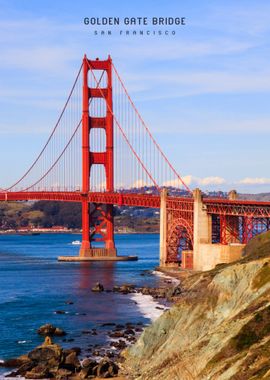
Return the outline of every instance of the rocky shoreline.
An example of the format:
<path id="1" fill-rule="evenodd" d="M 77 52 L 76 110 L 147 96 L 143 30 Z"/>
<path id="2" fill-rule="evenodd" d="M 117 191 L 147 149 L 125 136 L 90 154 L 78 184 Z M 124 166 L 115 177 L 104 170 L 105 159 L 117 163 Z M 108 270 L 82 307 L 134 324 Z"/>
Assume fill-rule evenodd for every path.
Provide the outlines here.
<path id="1" fill-rule="evenodd" d="M 79 347 L 65 348 L 53 343 L 54 336 L 60 336 L 66 339 L 64 331 L 52 325 L 41 326 L 36 332 L 45 337 L 44 343 L 23 356 L 5 362 L 1 366 L 18 369 L 10 369 L 10 376 L 21 376 L 34 379 L 54 378 L 59 379 L 99 379 L 104 378 L 148 380 L 183 380 L 198 379 L 203 380 L 270 379 L 270 373 L 270 244 L 270 231 L 253 239 L 247 246 L 241 260 L 228 264 L 221 264 L 209 272 L 193 272 L 170 269 L 165 272 L 163 282 L 159 288 L 137 287 L 133 284 L 123 284 L 107 290 L 101 283 L 96 283 L 92 290 L 100 295 L 104 292 L 114 292 L 128 295 L 134 300 L 135 296 L 158 300 L 161 316 L 148 327 L 141 324 L 128 323 L 124 324 L 106 323 L 109 346 L 90 345 L 86 355 L 81 353 Z M 84 332 L 90 336 L 97 334 L 97 330 L 93 329 Z M 144 271 L 143 276 L 152 275 Z M 178 282 L 172 279 L 166 276 L 174 277 Z"/>
<path id="2" fill-rule="evenodd" d="M 122 359 L 121 352 L 129 346 L 135 343 L 140 336 L 146 326 L 139 322 L 136 324 L 128 322 L 124 324 L 109 323 L 103 323 L 101 327 L 109 327 L 107 334 L 109 342 L 107 346 L 93 345 L 89 344 L 86 350 L 87 354 L 81 355 L 81 348 L 76 347 L 65 349 L 58 344 L 53 343 L 52 339 L 55 337 L 63 337 L 63 342 L 71 342 L 72 340 L 65 337 L 67 333 L 61 329 L 50 324 L 43 325 L 36 332 L 45 337 L 44 343 L 28 353 L 17 358 L 7 360 L 0 364 L 0 366 L 13 370 L 5 376 L 12 378 L 19 376 L 32 379 L 42 379 L 46 378 L 65 379 L 107 378 L 114 377 L 118 375 Z M 180 288 L 175 285 L 175 281 L 166 275 L 162 280 L 162 286 L 157 288 L 145 287 L 137 287 L 133 284 L 123 284 L 119 286 L 114 286 L 113 289 L 105 289 L 101 283 L 96 283 L 91 290 L 96 293 L 111 292 L 129 295 L 141 296 L 151 296 L 154 300 L 158 300 L 160 304 L 155 306 L 156 311 L 159 311 L 158 315 L 169 309 L 170 305 L 180 292 Z M 82 334 L 91 336 L 99 334 L 94 327 L 93 329 L 82 331 Z M 152 275 L 152 272 L 146 271 L 141 273 L 142 276 Z M 61 309 L 54 312 L 58 314 L 64 313 Z M 68 301 L 71 305 L 73 301 Z"/>
<path id="3" fill-rule="evenodd" d="M 182 278 L 178 299 L 171 308 L 146 329 L 136 343 L 122 352 L 123 359 L 122 366 L 130 378 L 138 380 L 188 380 L 192 379 L 209 380 L 253 380 L 270 379 L 270 232 L 253 237 L 247 245 L 240 260 L 227 264 L 220 264 L 210 271 L 188 273 L 183 271 L 174 273 L 175 277 Z"/>

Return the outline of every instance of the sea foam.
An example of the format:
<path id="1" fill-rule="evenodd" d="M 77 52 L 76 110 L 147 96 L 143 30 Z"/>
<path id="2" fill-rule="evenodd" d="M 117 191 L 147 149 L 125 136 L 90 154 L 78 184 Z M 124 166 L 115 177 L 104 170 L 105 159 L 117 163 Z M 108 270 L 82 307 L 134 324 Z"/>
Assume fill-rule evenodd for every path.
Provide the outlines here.
<path id="1" fill-rule="evenodd" d="M 178 285 L 180 282 L 180 280 L 179 280 L 174 277 L 167 275 L 160 271 L 155 270 L 151 272 L 153 273 L 153 274 L 163 279 L 170 280 L 173 284 Z"/>
<path id="2" fill-rule="evenodd" d="M 136 302 L 137 306 L 144 317 L 151 319 L 151 321 L 155 321 L 167 308 L 155 301 L 151 295 L 144 295 L 140 293 L 133 293 L 130 295 L 132 300 Z M 160 309 L 158 308 L 162 308 L 162 310 Z"/>

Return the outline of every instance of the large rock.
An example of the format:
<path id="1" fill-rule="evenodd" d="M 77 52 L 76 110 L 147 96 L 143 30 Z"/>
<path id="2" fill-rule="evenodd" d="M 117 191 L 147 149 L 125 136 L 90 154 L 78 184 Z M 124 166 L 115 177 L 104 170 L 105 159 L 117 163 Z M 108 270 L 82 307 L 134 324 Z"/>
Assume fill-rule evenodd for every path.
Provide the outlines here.
<path id="1" fill-rule="evenodd" d="M 67 369 L 61 368 L 59 369 L 58 369 L 54 375 L 55 379 L 60 380 L 66 380 L 70 378 L 73 374 L 73 372 Z"/>
<path id="2" fill-rule="evenodd" d="M 91 376 L 96 376 L 97 372 L 98 363 L 94 360 L 90 359 L 84 359 L 82 362 L 82 370 L 81 370 L 79 375 L 81 379 L 85 379 Z"/>
<path id="3" fill-rule="evenodd" d="M 32 370 L 35 366 L 35 365 L 32 361 L 28 360 L 30 361 L 24 363 L 21 365 L 20 365 L 18 369 L 8 374 L 9 375 L 7 376 L 12 378 L 18 376 L 24 376 L 27 372 Z"/>
<path id="4" fill-rule="evenodd" d="M 64 348 L 63 353 L 65 356 L 65 357 L 69 355 L 70 353 L 75 352 L 77 356 L 80 355 L 81 351 L 81 348 L 79 347 L 73 347 L 69 349 L 65 349 Z"/>
<path id="5" fill-rule="evenodd" d="M 124 284 L 120 286 L 114 286 L 113 288 L 113 292 L 118 292 L 124 294 L 134 293 L 135 291 L 135 285 L 133 284 Z"/>
<path id="6" fill-rule="evenodd" d="M 63 352 L 62 348 L 58 345 L 54 344 L 50 345 L 43 345 L 38 347 L 31 351 L 28 355 L 29 359 L 37 365 L 42 365 L 46 366 L 50 368 L 53 368 L 60 365 L 62 361 L 63 357 Z"/>
<path id="7" fill-rule="evenodd" d="M 73 371 L 73 372 L 78 370 L 82 367 L 81 366 L 80 362 L 75 351 L 74 351 L 70 353 L 64 358 L 63 364 L 62 362 L 62 367 L 69 370 Z"/>
<path id="8" fill-rule="evenodd" d="M 27 379 L 44 379 L 50 377 L 49 369 L 44 365 L 39 365 L 37 366 L 30 370 L 32 371 L 27 371 L 24 376 Z"/>
<path id="9" fill-rule="evenodd" d="M 39 335 L 48 336 L 65 336 L 66 334 L 67 333 L 63 330 L 51 324 L 46 324 L 42 326 L 37 330 L 37 332 Z"/>
<path id="10" fill-rule="evenodd" d="M 108 378 L 114 377 L 114 376 L 118 374 L 119 368 L 115 363 L 108 358 L 103 358 L 99 363 L 97 367 L 96 373 L 97 377 Z"/>
<path id="11" fill-rule="evenodd" d="M 108 358 L 105 358 L 98 363 L 94 360 L 86 359 L 81 364 L 77 356 L 80 352 L 80 349 L 75 347 L 70 349 L 63 350 L 59 345 L 53 343 L 50 337 L 46 337 L 45 341 L 42 345 L 37 347 L 27 354 L 19 358 L 7 361 L 7 365 L 12 366 L 19 366 L 19 368 L 8 375 L 10 377 L 20 376 L 29 379 L 46 379 L 53 378 L 59 380 L 69 379 L 76 376 L 76 379 L 83 379 L 92 378 L 96 376 L 99 377 L 107 378 L 115 376 L 118 372 L 118 366 Z"/>
<path id="12" fill-rule="evenodd" d="M 97 282 L 93 288 L 92 286 L 92 292 L 102 292 L 104 291 L 104 287 L 101 283 Z"/>
<path id="13" fill-rule="evenodd" d="M 117 331 L 119 330 L 115 331 L 114 331 L 109 334 L 109 337 L 114 338 L 123 338 L 124 336 L 124 332 L 122 331 Z"/>

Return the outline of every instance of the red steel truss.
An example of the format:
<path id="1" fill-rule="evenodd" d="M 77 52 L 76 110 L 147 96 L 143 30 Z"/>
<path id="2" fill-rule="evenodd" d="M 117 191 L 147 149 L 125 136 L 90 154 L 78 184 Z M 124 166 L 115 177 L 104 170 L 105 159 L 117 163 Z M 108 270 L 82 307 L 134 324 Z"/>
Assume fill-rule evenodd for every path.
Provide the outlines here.
<path id="1" fill-rule="evenodd" d="M 213 199 L 205 198 L 204 202 L 208 214 L 212 215 L 213 242 L 219 242 L 222 244 L 241 243 L 245 244 L 255 235 L 265 231 L 269 230 L 270 226 L 269 222 L 270 214 L 270 203 L 266 202 L 220 199 Z"/>
<path id="2" fill-rule="evenodd" d="M 210 214 L 238 216 L 242 216 L 244 217 L 248 216 L 257 217 L 263 217 L 270 218 L 270 202 L 266 202 L 248 201 L 220 199 L 215 199 L 205 198 L 203 201 L 207 208 L 207 212 Z"/>
<path id="3" fill-rule="evenodd" d="M 183 250 L 193 250 L 193 215 L 194 203 L 192 198 L 178 198 L 168 197 L 167 202 L 167 243 L 166 241 L 167 249 L 167 263 L 175 263 L 180 261 L 180 255 Z"/>

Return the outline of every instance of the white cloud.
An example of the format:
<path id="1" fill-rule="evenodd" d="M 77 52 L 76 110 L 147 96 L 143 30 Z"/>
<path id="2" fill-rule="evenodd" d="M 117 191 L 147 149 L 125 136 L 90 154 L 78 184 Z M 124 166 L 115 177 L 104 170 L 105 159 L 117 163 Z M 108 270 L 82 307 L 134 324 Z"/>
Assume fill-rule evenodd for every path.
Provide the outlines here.
<path id="1" fill-rule="evenodd" d="M 183 180 L 186 184 L 187 185 L 189 186 L 192 182 L 192 178 L 193 178 L 191 175 L 187 175 L 182 177 Z"/>
<path id="2" fill-rule="evenodd" d="M 226 181 L 224 178 L 216 176 L 202 177 L 204 178 L 196 177 L 191 175 L 187 175 L 182 177 L 183 180 L 188 186 L 191 185 L 209 186 L 214 185 L 221 185 L 226 183 Z M 178 187 L 183 185 L 179 179 L 172 179 L 174 180 L 170 180 L 163 183 L 164 186 L 173 186 Z"/>
<path id="3" fill-rule="evenodd" d="M 198 184 L 203 186 L 214 185 L 218 185 L 225 184 L 226 182 L 224 178 L 216 176 L 209 176 L 211 177 L 199 178 L 197 180 Z"/>
<path id="4" fill-rule="evenodd" d="M 247 177 L 243 179 L 239 181 L 238 180 L 238 184 L 253 185 L 261 185 L 270 184 L 270 178 L 259 177 L 255 178 Z"/>

